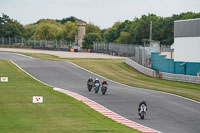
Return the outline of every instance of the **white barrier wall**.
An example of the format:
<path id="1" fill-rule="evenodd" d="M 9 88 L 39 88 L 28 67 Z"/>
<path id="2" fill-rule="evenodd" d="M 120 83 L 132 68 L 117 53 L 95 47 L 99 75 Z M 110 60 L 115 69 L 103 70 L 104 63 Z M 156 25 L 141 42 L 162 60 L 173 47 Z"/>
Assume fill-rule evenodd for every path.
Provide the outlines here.
<path id="1" fill-rule="evenodd" d="M 143 66 L 128 58 L 126 58 L 126 62 L 124 62 L 138 71 L 144 74 L 155 78 L 156 77 L 156 73 L 155 70 L 150 69 Z"/>
<path id="2" fill-rule="evenodd" d="M 193 76 L 178 74 L 174 74 L 162 72 L 160 72 L 160 79 L 170 80 L 175 81 L 185 82 L 189 83 L 193 83 L 200 84 L 200 76 Z"/>
<path id="3" fill-rule="evenodd" d="M 160 79 L 162 79 L 174 81 L 185 82 L 189 83 L 193 83 L 200 84 L 200 76 L 192 76 L 188 75 L 176 74 L 167 73 L 163 72 L 159 72 L 160 76 L 159 74 Z M 124 62 L 138 71 L 146 75 L 156 78 L 156 71 L 145 67 L 128 58 L 126 58 L 126 62 Z"/>
<path id="4" fill-rule="evenodd" d="M 179 38 L 174 38 L 174 45 L 175 43 L 174 50 L 174 61 L 178 61 L 193 62 L 200 62 L 200 37 L 177 37 Z"/>

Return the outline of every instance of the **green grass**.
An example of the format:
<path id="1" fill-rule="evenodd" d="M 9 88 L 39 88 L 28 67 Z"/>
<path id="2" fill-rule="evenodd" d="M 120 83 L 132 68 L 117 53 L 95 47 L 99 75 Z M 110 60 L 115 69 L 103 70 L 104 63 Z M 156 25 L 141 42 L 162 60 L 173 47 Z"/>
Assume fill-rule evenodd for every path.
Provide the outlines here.
<path id="1" fill-rule="evenodd" d="M 142 74 L 125 64 L 125 60 L 121 59 L 68 59 L 60 58 L 56 56 L 44 54 L 35 54 L 27 53 L 29 54 L 24 53 L 27 55 L 32 56 L 36 58 L 54 60 L 67 60 L 72 62 L 91 71 L 110 79 L 131 86 L 138 87 L 148 89 L 156 90 L 170 93 L 175 94 L 192 99 L 198 101 L 200 101 L 200 85 L 196 84 L 187 83 L 171 81 L 163 80 L 156 78 L 152 78 Z"/>
<path id="2" fill-rule="evenodd" d="M 144 75 L 138 72 L 132 68 L 125 64 L 125 60 L 113 59 L 67 59 L 70 61 L 94 72 L 105 77 L 113 80 L 127 85 L 136 87 L 149 89 L 167 92 L 175 94 L 182 96 L 199 101 L 200 101 L 200 85 L 187 83 L 170 81 L 153 78 Z"/>
<path id="3" fill-rule="evenodd" d="M 74 99 L 66 95 L 52 90 L 52 88 L 42 84 L 33 79 L 19 69 L 9 61 L 0 60 L 0 78 L 5 76 L 9 77 L 9 82 L 7 83 L 0 82 L 0 132 L 3 133 L 123 133 L 127 133 L 131 132 L 136 133 L 140 133 L 135 130 L 115 122 L 112 120 L 98 113 L 86 105 L 81 102 Z M 40 104 L 32 104 L 32 96 L 44 96 L 44 103 Z"/>

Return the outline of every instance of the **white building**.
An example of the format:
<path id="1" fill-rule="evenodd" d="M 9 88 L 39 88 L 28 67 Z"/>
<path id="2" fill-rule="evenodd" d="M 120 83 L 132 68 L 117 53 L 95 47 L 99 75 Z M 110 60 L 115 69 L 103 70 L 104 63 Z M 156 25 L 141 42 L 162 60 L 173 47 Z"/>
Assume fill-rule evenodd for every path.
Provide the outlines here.
<path id="1" fill-rule="evenodd" d="M 174 24 L 174 43 L 171 47 L 173 50 L 174 48 L 174 61 L 194 62 L 200 62 L 200 18 L 196 19 L 192 19 L 175 21 Z"/>

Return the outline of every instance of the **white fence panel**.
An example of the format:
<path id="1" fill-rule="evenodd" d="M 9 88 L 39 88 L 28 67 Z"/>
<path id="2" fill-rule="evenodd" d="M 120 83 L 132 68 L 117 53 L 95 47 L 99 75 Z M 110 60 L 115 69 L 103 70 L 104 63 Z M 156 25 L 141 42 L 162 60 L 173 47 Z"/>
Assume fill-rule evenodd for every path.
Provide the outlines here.
<path id="1" fill-rule="evenodd" d="M 126 58 L 126 62 L 124 62 L 138 71 L 144 74 L 155 78 L 156 77 L 156 73 L 155 70 L 150 69 L 143 66 L 128 58 Z"/>
<path id="2" fill-rule="evenodd" d="M 193 83 L 200 84 L 200 76 L 194 76 L 186 75 L 178 74 L 174 74 L 162 72 L 160 72 L 160 78 L 162 79 L 176 81 L 185 82 L 189 83 Z"/>

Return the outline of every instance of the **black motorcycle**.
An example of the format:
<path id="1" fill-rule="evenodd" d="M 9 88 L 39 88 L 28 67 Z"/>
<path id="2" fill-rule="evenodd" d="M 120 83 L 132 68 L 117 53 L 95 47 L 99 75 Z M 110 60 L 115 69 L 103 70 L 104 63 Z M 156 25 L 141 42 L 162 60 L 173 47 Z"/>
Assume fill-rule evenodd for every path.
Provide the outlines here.
<path id="1" fill-rule="evenodd" d="M 107 85 L 104 85 L 101 87 L 102 95 L 106 95 L 105 94 L 107 91 Z"/>
<path id="2" fill-rule="evenodd" d="M 144 119 L 144 118 L 146 115 L 147 108 L 143 103 L 140 107 L 139 113 L 140 119 Z"/>
<path id="3" fill-rule="evenodd" d="M 88 86 L 87 84 L 88 88 L 88 91 L 91 91 L 93 86 L 93 82 L 88 82 Z"/>

